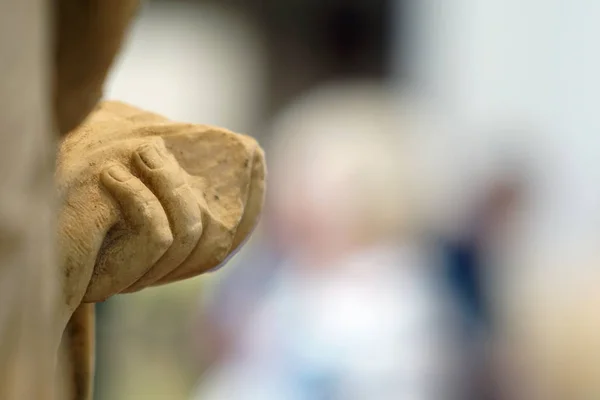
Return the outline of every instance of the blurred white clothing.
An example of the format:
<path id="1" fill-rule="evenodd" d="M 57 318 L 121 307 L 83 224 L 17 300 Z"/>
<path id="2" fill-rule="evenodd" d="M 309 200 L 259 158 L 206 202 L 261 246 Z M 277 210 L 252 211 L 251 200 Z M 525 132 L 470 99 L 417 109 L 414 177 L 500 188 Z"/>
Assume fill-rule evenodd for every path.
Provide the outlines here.
<path id="1" fill-rule="evenodd" d="M 200 400 L 388 400 L 439 400 L 454 399 L 456 366 L 453 353 L 455 333 L 444 291 L 437 281 L 432 266 L 418 250 L 382 246 L 355 254 L 336 264 L 321 268 L 305 268 L 290 262 L 284 265 L 251 321 L 239 335 L 241 340 L 235 354 L 207 374 L 194 398 Z"/>

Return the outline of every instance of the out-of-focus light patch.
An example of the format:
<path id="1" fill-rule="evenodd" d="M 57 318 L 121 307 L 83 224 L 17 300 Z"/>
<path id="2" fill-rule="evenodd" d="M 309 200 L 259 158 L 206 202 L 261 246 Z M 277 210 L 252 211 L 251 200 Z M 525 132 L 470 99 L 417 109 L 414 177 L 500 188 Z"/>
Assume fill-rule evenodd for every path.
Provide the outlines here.
<path id="1" fill-rule="evenodd" d="M 263 50 L 256 31 L 246 20 L 221 8 L 180 2 L 153 2 L 145 5 L 134 25 L 127 43 L 109 78 L 106 97 L 131 103 L 177 120 L 223 126 L 233 130 L 246 131 L 257 123 L 257 119 L 261 114 L 264 82 Z"/>

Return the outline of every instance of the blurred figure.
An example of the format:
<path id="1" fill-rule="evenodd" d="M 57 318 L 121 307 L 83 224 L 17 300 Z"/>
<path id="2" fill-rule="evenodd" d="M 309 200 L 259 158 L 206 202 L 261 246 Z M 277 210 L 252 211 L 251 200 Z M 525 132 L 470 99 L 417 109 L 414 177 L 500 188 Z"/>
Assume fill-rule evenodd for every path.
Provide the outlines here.
<path id="1" fill-rule="evenodd" d="M 463 348 L 464 354 L 468 357 L 470 366 L 468 398 L 474 400 L 484 400 L 497 399 L 501 397 L 492 344 L 498 327 L 495 318 L 495 300 L 493 290 L 488 283 L 494 274 L 493 269 L 500 267 L 497 252 L 503 253 L 506 249 L 502 248 L 502 239 L 508 225 L 512 223 L 521 199 L 523 182 L 513 173 L 502 172 L 496 177 L 492 177 L 481 190 L 467 221 L 463 221 L 465 226 L 454 235 L 450 235 L 443 241 L 442 245 L 447 267 L 448 281 L 459 306 L 464 335 Z"/>
<path id="2" fill-rule="evenodd" d="M 234 341 L 217 358 L 214 367 L 206 373 L 194 398 L 205 400 L 281 399 L 396 400 L 462 399 L 458 383 L 461 371 L 457 350 L 456 319 L 440 278 L 438 258 L 423 244 L 420 234 L 418 200 L 419 184 L 410 174 L 416 170 L 409 147 L 410 123 L 397 124 L 388 93 L 375 83 L 354 83 L 328 86 L 310 93 L 293 104 L 274 124 L 275 141 L 270 150 L 270 209 L 273 225 L 268 233 L 282 256 L 282 261 L 276 262 L 269 285 L 261 287 L 262 296 L 238 302 L 248 313 L 242 324 L 235 323 Z M 410 116 L 405 111 L 396 114 Z"/>

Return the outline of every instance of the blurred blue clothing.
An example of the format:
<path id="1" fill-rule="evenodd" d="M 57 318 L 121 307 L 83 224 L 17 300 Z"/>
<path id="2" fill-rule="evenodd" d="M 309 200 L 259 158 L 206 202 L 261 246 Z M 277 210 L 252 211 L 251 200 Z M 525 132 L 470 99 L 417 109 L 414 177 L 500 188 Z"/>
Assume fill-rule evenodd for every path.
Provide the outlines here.
<path id="1" fill-rule="evenodd" d="M 453 298 L 459 309 L 459 321 L 462 327 L 463 335 L 461 349 L 469 361 L 466 371 L 468 377 L 465 395 L 465 400 L 487 400 L 498 399 L 499 393 L 490 364 L 488 348 L 492 331 L 492 318 L 487 295 L 483 282 L 484 265 L 478 236 L 472 235 L 467 238 L 443 241 L 440 246 L 442 255 L 445 265 L 447 283 Z"/>
<path id="2" fill-rule="evenodd" d="M 448 282 L 454 294 L 462 312 L 468 330 L 478 330 L 487 328 L 489 323 L 489 311 L 486 302 L 486 297 L 482 285 L 482 264 L 477 241 L 473 239 L 472 240 L 454 241 L 447 241 L 442 244 L 442 252 L 446 265 L 446 269 Z"/>

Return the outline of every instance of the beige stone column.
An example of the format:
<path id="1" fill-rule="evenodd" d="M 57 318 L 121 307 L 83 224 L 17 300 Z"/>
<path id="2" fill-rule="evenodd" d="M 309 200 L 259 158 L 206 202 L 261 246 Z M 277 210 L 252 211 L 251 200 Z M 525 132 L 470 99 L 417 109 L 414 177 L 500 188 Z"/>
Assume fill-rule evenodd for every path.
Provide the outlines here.
<path id="1" fill-rule="evenodd" d="M 54 224 L 53 178 L 55 149 L 54 136 L 51 131 L 49 65 L 49 9 L 45 0 L 5 0 L 0 3 L 0 400 L 36 400 L 52 398 L 53 370 L 56 336 L 52 326 L 53 296 L 55 291 Z"/>

